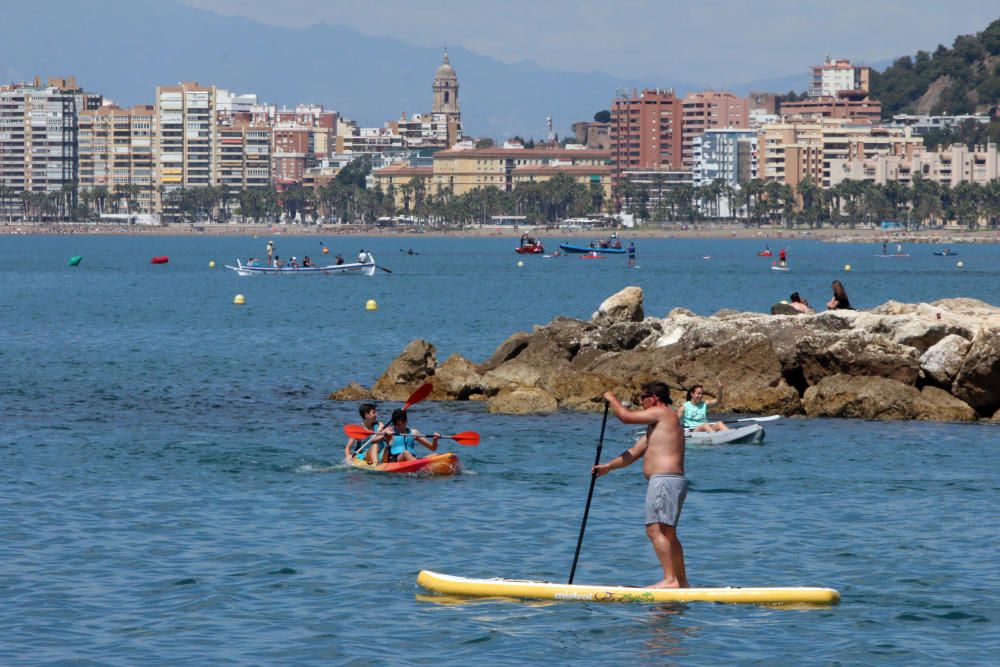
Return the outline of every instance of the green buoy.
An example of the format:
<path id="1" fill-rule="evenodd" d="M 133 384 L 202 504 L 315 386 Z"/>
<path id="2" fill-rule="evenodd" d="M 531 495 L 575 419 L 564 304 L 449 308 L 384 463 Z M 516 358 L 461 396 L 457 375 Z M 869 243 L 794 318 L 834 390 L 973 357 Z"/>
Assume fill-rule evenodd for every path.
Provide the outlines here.
<path id="1" fill-rule="evenodd" d="M 82 256 L 78 255 L 79 256 L 74 256 L 69 259 L 68 265 L 71 266 L 78 266 L 82 260 Z"/>

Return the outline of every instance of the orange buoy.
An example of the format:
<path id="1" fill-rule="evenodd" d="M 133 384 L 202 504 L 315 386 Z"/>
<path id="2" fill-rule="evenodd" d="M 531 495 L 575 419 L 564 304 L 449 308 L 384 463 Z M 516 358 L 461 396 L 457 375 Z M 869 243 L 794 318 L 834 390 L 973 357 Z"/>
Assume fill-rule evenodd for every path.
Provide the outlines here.
<path id="1" fill-rule="evenodd" d="M 164 264 L 169 262 L 169 256 L 154 256 L 151 260 L 151 264 Z"/>

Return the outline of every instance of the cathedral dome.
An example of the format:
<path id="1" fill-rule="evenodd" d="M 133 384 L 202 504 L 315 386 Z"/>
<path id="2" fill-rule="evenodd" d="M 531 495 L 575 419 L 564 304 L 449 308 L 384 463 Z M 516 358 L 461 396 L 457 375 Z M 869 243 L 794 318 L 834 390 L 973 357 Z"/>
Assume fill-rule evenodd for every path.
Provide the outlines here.
<path id="1" fill-rule="evenodd" d="M 435 73 L 435 79 L 442 79 L 457 80 L 457 74 L 450 64 L 447 51 L 445 51 L 441 65 L 437 69 Z"/>

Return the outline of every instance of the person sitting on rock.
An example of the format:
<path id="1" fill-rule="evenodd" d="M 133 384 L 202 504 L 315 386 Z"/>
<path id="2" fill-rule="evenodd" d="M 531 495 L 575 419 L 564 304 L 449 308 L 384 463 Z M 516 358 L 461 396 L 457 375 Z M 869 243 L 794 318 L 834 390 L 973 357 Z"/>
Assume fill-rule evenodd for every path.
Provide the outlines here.
<path id="1" fill-rule="evenodd" d="M 807 314 L 815 312 L 809 305 L 807 301 L 801 298 L 797 291 L 791 294 L 789 298 L 789 305 L 793 308 L 802 313 L 806 313 Z"/>
<path id="2" fill-rule="evenodd" d="M 687 400 L 678 410 L 678 415 L 681 419 L 683 428 L 687 431 L 709 432 L 729 430 L 727 426 L 722 422 L 709 423 L 707 419 L 707 407 L 720 403 L 723 398 L 723 386 L 720 382 L 716 399 L 704 400 L 704 386 L 698 383 L 687 390 Z"/>
<path id="3" fill-rule="evenodd" d="M 843 309 L 851 310 L 853 309 L 842 283 L 838 280 L 833 280 L 832 285 L 833 295 L 831 299 L 827 304 L 828 310 Z"/>

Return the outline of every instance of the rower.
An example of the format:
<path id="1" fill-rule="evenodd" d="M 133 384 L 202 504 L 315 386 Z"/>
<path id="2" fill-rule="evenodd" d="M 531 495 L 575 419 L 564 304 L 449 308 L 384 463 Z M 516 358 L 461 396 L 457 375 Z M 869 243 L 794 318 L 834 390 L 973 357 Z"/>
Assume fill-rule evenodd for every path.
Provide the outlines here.
<path id="1" fill-rule="evenodd" d="M 391 418 L 391 425 L 382 431 L 391 438 L 388 447 L 388 462 L 410 461 L 418 459 L 415 453 L 415 443 L 419 443 L 433 451 L 437 450 L 440 433 L 433 433 L 430 441 L 418 431 L 409 428 L 407 424 L 407 414 L 405 410 L 399 409 L 393 411 Z"/>

